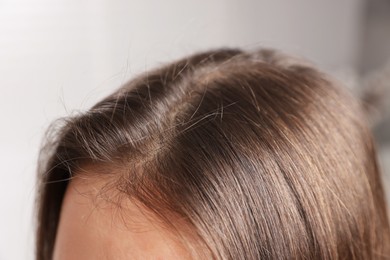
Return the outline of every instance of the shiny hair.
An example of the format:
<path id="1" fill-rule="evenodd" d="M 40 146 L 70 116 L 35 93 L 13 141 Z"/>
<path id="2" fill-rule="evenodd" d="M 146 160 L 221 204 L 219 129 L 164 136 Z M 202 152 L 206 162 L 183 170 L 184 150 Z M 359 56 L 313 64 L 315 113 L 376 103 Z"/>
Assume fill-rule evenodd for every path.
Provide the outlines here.
<path id="1" fill-rule="evenodd" d="M 184 238 L 195 235 L 198 243 L 209 251 L 212 259 L 380 259 L 390 256 L 390 230 L 386 204 L 372 136 L 362 116 L 361 105 L 338 83 L 313 67 L 272 50 L 245 51 L 237 49 L 220 49 L 193 55 L 138 76 L 84 113 L 64 119 L 42 150 L 39 166 L 38 218 L 36 259 L 49 260 L 52 256 L 63 197 L 70 180 L 88 166 L 94 166 L 97 178 L 107 176 L 109 188 L 124 196 L 138 201 Z M 173 220 L 183 219 L 189 228 L 185 229 Z"/>

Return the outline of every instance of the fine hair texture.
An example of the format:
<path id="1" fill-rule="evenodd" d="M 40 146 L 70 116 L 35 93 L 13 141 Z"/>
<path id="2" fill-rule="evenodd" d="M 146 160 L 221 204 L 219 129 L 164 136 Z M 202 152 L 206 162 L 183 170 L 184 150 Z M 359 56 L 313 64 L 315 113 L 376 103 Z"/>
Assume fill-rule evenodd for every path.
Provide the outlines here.
<path id="1" fill-rule="evenodd" d="M 42 150 L 39 167 L 39 185 L 37 213 L 38 220 L 36 258 L 46 260 L 51 259 L 64 194 L 70 179 L 88 165 L 95 168 L 96 176 L 109 179 L 107 187 L 124 197 L 136 200 L 184 238 L 192 236 L 210 253 L 211 259 L 386 259 L 390 257 L 390 231 L 386 205 L 373 140 L 362 116 L 361 105 L 334 81 L 313 67 L 269 49 L 246 51 L 235 49 L 219 49 L 193 55 L 140 75 L 94 106 L 87 112 L 64 119 Z M 176 223 L 175 219 L 185 220 L 189 228 L 184 228 Z"/>

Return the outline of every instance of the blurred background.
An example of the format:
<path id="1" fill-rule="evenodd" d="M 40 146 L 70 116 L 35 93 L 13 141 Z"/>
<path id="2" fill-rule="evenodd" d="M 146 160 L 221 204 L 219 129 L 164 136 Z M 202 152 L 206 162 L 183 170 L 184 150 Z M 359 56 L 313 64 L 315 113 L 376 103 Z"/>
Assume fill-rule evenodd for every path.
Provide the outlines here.
<path id="1" fill-rule="evenodd" d="M 86 109 L 136 74 L 163 63 L 197 51 L 218 47 L 240 47 L 244 48 L 271 47 L 305 57 L 346 84 L 358 95 L 363 95 L 373 106 L 370 110 L 372 128 L 376 135 L 386 184 L 390 182 L 390 0 L 332 0 L 322 1 L 300 0 L 293 1 L 239 0 L 204 0 L 190 1 L 168 0 L 162 1 L 114 0 L 0 0 L 0 158 L 1 162 L 0 183 L 0 259 L 33 259 L 34 229 L 33 210 L 35 191 L 35 171 L 38 152 L 45 130 L 54 119 Z"/>

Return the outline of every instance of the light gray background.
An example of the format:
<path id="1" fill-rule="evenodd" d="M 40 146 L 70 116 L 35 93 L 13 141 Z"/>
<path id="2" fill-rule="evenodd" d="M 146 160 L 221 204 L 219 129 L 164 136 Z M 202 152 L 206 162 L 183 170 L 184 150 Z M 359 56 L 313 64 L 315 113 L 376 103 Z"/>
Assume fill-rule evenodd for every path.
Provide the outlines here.
<path id="1" fill-rule="evenodd" d="M 163 1 L 131 0 L 107 1 L 53 0 L 0 0 L 0 166 L 0 259 L 33 259 L 34 225 L 32 216 L 35 191 L 35 170 L 38 151 L 45 129 L 56 118 L 86 109 L 134 75 L 159 64 L 199 50 L 225 46 L 252 48 L 259 47 L 275 47 L 285 51 L 307 57 L 323 69 L 350 83 L 355 86 L 357 76 L 384 64 L 382 52 L 368 64 L 361 61 L 371 57 L 369 47 L 374 44 L 368 40 L 373 31 L 370 26 L 377 28 L 375 24 L 368 24 L 368 4 L 363 0 L 331 0 L 323 1 L 301 0 L 292 1 L 240 0 L 202 0 L 190 1 L 168 0 Z"/>

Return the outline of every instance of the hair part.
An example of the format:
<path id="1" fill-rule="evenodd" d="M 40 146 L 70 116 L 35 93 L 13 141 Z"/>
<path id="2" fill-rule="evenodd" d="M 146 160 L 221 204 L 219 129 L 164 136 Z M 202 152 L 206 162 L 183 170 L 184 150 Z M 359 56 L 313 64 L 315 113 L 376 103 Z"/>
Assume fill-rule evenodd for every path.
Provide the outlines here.
<path id="1" fill-rule="evenodd" d="M 191 244 L 195 237 L 199 244 L 192 249 L 206 248 L 215 259 L 376 259 L 390 257 L 390 231 L 385 200 L 372 137 L 362 118 L 360 105 L 335 82 L 311 66 L 271 50 L 248 52 L 236 49 L 220 49 L 193 55 L 141 75 L 128 83 L 84 113 L 67 119 L 42 152 L 39 175 L 37 246 L 37 259 L 50 259 L 53 251 L 63 196 L 70 180 L 90 164 L 100 177 L 105 175 L 110 181 L 108 186 L 126 197 L 138 201 Z M 183 219 L 188 226 L 179 225 L 171 219 Z"/>

